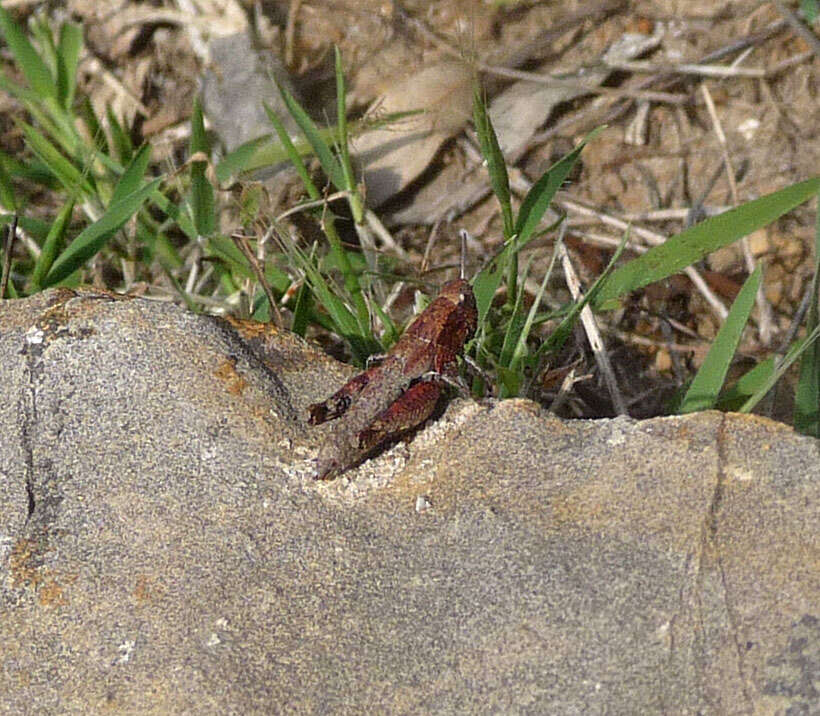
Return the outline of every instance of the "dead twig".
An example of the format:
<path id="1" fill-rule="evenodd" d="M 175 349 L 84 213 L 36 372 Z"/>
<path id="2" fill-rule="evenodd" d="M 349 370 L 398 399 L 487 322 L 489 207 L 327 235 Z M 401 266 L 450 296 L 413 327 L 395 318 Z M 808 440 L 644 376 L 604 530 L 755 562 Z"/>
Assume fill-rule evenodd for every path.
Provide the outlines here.
<path id="1" fill-rule="evenodd" d="M 574 126 L 586 119 L 584 126 L 593 126 L 600 123 L 609 123 L 619 118 L 632 107 L 634 100 L 630 98 L 619 101 L 613 98 L 601 98 L 604 106 L 593 104 L 574 115 L 568 117 L 540 133 L 533 135 L 522 149 L 522 153 L 527 151 L 557 135 L 565 134 L 569 131 L 581 131 Z M 729 55 L 758 45 L 783 31 L 787 26 L 786 20 L 778 20 L 760 31 L 736 40 L 701 57 L 696 64 L 701 65 L 713 63 Z M 651 87 L 666 87 L 677 81 L 680 76 L 673 73 L 664 73 L 645 78 L 635 85 L 635 89 L 645 89 Z M 803 62 L 806 57 L 796 56 L 774 66 L 769 71 L 771 75 L 784 70 L 786 63 L 789 67 L 797 61 Z"/>
<path id="2" fill-rule="evenodd" d="M 523 71 L 479 63 L 478 67 L 482 72 L 503 78 L 520 80 L 557 87 L 563 87 L 584 92 L 621 98 L 625 97 L 642 100 L 673 104 L 686 104 L 690 98 L 685 94 L 636 89 L 626 87 L 620 88 L 608 87 L 586 82 L 579 79 L 572 79 L 545 74 Z"/>
<path id="3" fill-rule="evenodd" d="M 698 64 L 682 63 L 674 65 L 663 64 L 642 60 L 604 61 L 605 66 L 609 68 L 637 73 L 644 73 L 655 74 L 659 73 L 672 74 L 683 74 L 717 78 L 741 77 L 752 78 L 763 78 L 767 76 L 768 70 L 760 68 L 746 68 L 709 64 Z"/>
<path id="4" fill-rule="evenodd" d="M 266 296 L 274 316 L 274 324 L 279 328 L 284 328 L 284 322 L 273 293 L 269 283 L 264 275 L 264 271 L 259 261 L 251 249 L 247 236 L 235 232 L 231 237 L 240 250 L 247 259 L 253 272 L 262 288 Z"/>
<path id="5" fill-rule="evenodd" d="M 585 381 L 590 379 L 593 375 L 587 374 L 576 377 L 576 369 L 574 366 L 565 377 L 562 382 L 557 395 L 548 408 L 548 413 L 556 414 L 561 409 L 568 399 L 571 393 L 572 389 L 576 383 Z"/>
<path id="6" fill-rule="evenodd" d="M 775 0 L 774 4 L 779 12 L 796 33 L 802 37 L 812 49 L 812 51 L 816 56 L 820 57 L 820 40 L 808 26 L 804 24 L 796 14 L 780 0 Z"/>

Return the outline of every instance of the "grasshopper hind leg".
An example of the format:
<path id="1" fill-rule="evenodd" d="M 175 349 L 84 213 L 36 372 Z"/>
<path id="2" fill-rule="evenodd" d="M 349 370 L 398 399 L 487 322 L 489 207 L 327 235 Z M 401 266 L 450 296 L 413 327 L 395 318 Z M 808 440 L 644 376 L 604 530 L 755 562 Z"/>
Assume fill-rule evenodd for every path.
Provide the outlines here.
<path id="1" fill-rule="evenodd" d="M 359 449 L 368 450 L 383 442 L 423 423 L 433 412 L 441 394 L 441 388 L 438 383 L 427 380 L 422 380 L 414 384 L 386 409 L 381 413 L 363 430 L 358 435 Z"/>

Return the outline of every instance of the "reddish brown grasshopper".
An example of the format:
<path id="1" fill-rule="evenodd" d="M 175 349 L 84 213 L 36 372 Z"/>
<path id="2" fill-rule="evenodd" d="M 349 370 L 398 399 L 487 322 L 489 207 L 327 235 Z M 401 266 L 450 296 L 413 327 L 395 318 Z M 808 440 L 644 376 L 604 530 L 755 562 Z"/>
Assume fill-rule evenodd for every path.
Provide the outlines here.
<path id="1" fill-rule="evenodd" d="M 419 425 L 430 416 L 441 394 L 442 383 L 449 377 L 454 377 L 456 360 L 465 343 L 475 332 L 477 325 L 477 308 L 472 288 L 464 278 L 445 283 L 436 299 L 413 322 L 379 364 L 356 375 L 328 399 L 310 406 L 309 424 L 316 425 L 334 419 L 338 420 L 317 458 L 316 479 L 332 479 L 359 461 L 376 446 L 388 439 Z"/>

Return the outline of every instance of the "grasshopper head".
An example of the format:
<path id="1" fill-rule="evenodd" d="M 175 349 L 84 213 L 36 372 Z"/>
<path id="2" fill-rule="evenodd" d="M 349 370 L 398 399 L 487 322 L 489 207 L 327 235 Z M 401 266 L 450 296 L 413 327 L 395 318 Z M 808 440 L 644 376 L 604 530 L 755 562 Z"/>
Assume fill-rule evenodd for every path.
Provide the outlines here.
<path id="1" fill-rule="evenodd" d="M 464 334 L 464 340 L 472 336 L 477 328 L 477 310 L 475 297 L 471 286 L 467 280 L 459 278 L 448 282 L 441 289 L 439 297 L 444 298 L 455 305 L 459 319 L 460 327 Z"/>

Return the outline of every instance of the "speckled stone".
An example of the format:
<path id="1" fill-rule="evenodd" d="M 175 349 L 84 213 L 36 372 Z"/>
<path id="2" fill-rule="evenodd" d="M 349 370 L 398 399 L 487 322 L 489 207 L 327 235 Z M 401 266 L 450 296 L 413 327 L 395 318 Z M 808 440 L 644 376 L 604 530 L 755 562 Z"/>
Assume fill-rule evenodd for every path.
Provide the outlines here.
<path id="1" fill-rule="evenodd" d="M 558 421 L 524 399 L 484 404 L 455 400 L 441 419 L 331 484 L 312 482 L 309 463 L 326 433 L 303 425 L 307 405 L 336 389 L 350 372 L 289 333 L 190 314 L 170 304 L 65 289 L 0 304 L 0 707 L 2 713 L 773 713 L 810 713 L 817 705 L 820 577 L 818 571 L 819 444 L 767 419 L 714 413 L 650 420 Z"/>

